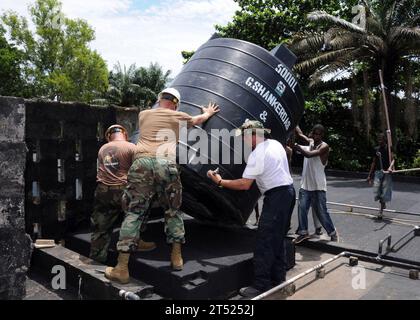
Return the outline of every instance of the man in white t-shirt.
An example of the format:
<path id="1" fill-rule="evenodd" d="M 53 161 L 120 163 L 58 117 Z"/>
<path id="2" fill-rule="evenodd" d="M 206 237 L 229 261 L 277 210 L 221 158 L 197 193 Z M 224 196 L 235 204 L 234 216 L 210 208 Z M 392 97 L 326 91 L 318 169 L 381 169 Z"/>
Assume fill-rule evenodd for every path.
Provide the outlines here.
<path id="1" fill-rule="evenodd" d="M 284 148 L 281 143 L 275 140 L 265 138 L 265 133 L 270 133 L 270 129 L 266 129 L 259 121 L 251 121 L 247 120 L 237 131 L 237 135 L 243 135 L 244 142 L 254 150 L 250 155 L 241 179 L 229 180 L 224 179 L 218 174 L 213 171 L 209 170 L 207 174 L 218 186 L 234 190 L 249 190 L 255 181 L 260 191 L 264 196 L 264 202 L 257 232 L 256 245 L 254 252 L 254 282 L 252 286 L 243 288 L 239 291 L 241 295 L 249 298 L 254 297 L 284 282 L 286 277 L 286 255 L 284 241 L 289 226 L 295 200 L 295 191 L 293 187 L 293 180 L 290 174 L 287 156 Z"/>
<path id="2" fill-rule="evenodd" d="M 313 127 L 311 134 L 312 138 L 307 138 L 297 126 L 296 130 L 296 136 L 309 146 L 295 144 L 295 150 L 299 152 L 305 157 L 303 167 L 301 185 L 299 192 L 299 203 L 298 210 L 299 226 L 296 232 L 299 236 L 295 239 L 295 243 L 299 243 L 309 238 L 308 225 L 308 213 L 310 205 L 315 212 L 319 221 L 333 241 L 338 242 L 338 235 L 327 208 L 326 201 L 326 194 L 327 188 L 325 172 L 325 166 L 327 165 L 329 153 L 329 145 L 321 140 L 324 136 L 325 130 L 322 125 L 318 124 Z"/>

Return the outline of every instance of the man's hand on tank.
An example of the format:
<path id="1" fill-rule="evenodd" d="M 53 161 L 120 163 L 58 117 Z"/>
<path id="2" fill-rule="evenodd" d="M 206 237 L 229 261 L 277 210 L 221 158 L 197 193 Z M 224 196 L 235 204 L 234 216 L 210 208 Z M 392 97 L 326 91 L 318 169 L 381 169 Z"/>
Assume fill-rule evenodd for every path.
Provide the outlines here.
<path id="1" fill-rule="evenodd" d="M 203 113 L 207 113 L 209 116 L 213 116 L 216 113 L 220 111 L 220 109 L 218 105 L 212 102 L 208 102 L 210 103 L 206 106 L 208 107 L 202 107 Z"/>

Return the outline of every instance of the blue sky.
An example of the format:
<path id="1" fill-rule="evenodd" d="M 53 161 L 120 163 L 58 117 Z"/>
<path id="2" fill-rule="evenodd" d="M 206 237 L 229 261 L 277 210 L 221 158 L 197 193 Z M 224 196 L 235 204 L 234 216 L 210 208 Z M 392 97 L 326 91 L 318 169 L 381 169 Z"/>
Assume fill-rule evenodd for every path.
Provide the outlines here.
<path id="1" fill-rule="evenodd" d="M 118 62 L 127 66 L 134 62 L 138 66 L 147 66 L 151 62 L 157 62 L 166 70 L 172 70 L 172 77 L 176 75 L 182 68 L 181 50 L 195 50 L 213 34 L 215 24 L 225 24 L 230 21 L 238 7 L 234 0 L 61 0 L 64 14 L 71 18 L 83 18 L 95 29 L 96 38 L 90 46 L 99 52 L 106 61 L 110 69 Z M 20 15 L 27 16 L 27 8 L 34 0 L 0 0 L 0 13 L 5 10 L 16 10 Z"/>
<path id="2" fill-rule="evenodd" d="M 152 6 L 158 6 L 164 1 L 160 0 L 134 0 L 131 6 L 132 6 L 132 8 L 139 10 L 144 10 Z"/>

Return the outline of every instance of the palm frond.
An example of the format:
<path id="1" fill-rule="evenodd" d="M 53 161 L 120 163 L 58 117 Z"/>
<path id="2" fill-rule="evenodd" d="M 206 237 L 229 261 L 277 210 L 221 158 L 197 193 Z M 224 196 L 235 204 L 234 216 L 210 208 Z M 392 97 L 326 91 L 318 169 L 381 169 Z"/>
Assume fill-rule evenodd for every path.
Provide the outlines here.
<path id="1" fill-rule="evenodd" d="M 420 4 L 418 0 L 398 0 L 400 1 L 396 1 L 396 3 L 392 20 L 394 26 L 402 25 L 406 25 L 408 26 L 410 22 L 410 20 L 412 21 L 415 16 L 415 11 L 416 9 L 418 13 L 418 9 Z"/>
<path id="2" fill-rule="evenodd" d="M 309 34 L 300 35 L 293 38 L 291 43 L 289 47 L 296 55 L 300 55 L 302 53 L 310 51 L 311 52 L 317 51 L 321 48 L 324 43 L 324 39 L 323 35 L 319 34 L 311 33 L 312 34 L 307 33 Z"/>
<path id="3" fill-rule="evenodd" d="M 418 42 L 417 45 L 412 48 L 407 49 L 405 53 L 405 55 L 411 58 L 416 57 L 418 62 L 418 60 L 420 55 L 420 42 Z"/>
<path id="4" fill-rule="evenodd" d="M 318 22 L 321 21 L 332 23 L 336 25 L 338 25 L 348 30 L 357 32 L 361 33 L 365 33 L 366 31 L 355 24 L 329 14 L 324 11 L 314 11 L 310 13 L 309 13 L 307 17 L 310 21 Z"/>
<path id="5" fill-rule="evenodd" d="M 114 98 L 120 99 L 122 95 L 122 93 L 118 88 L 113 86 L 109 86 L 108 90 L 107 91 L 107 95 L 111 97 L 116 97 Z"/>
<path id="6" fill-rule="evenodd" d="M 131 94 L 135 95 L 139 93 L 141 89 L 141 88 L 138 84 L 134 84 L 132 83 L 128 85 L 127 90 L 128 93 Z"/>
<path id="7" fill-rule="evenodd" d="M 389 37 L 389 42 L 391 46 L 400 47 L 401 47 L 408 43 L 412 45 L 413 44 L 414 44 L 418 41 L 420 41 L 420 27 L 415 27 L 411 28 L 405 27 L 394 27 L 396 28 L 392 28 Z"/>
<path id="8" fill-rule="evenodd" d="M 383 0 L 382 2 L 382 6 L 384 11 L 383 14 L 385 18 L 384 22 L 386 31 L 387 30 L 390 30 L 391 26 L 392 27 L 394 19 L 394 13 L 396 5 L 396 1 L 394 0 Z"/>
<path id="9" fill-rule="evenodd" d="M 122 92 L 116 87 L 110 85 L 105 95 L 105 98 L 111 103 L 119 104 L 121 100 L 122 96 Z"/>
<path id="10" fill-rule="evenodd" d="M 370 16 L 372 20 L 376 20 L 382 30 L 383 30 L 383 34 L 386 34 L 386 30 L 387 26 L 386 19 L 385 14 L 386 16 L 386 4 L 384 5 L 377 0 L 370 1 L 366 0 L 362 2 L 366 5 L 366 12 L 368 19 Z M 385 0 L 379 0 L 382 1 L 387 1 Z"/>
<path id="11" fill-rule="evenodd" d="M 333 50 L 341 49 L 356 46 L 358 42 L 358 39 L 354 37 L 354 35 L 350 33 L 347 33 L 336 36 L 329 41 L 329 43 Z"/>
<path id="12" fill-rule="evenodd" d="M 372 52 L 376 52 L 376 53 L 380 52 L 384 52 L 386 48 L 386 45 L 383 39 L 382 38 L 375 35 L 367 35 L 365 40 L 364 42 L 366 46 L 372 49 Z"/>
<path id="13" fill-rule="evenodd" d="M 368 32 L 377 35 L 385 35 L 386 33 L 383 27 L 383 26 L 378 20 L 371 16 L 368 16 L 366 19 L 366 27 Z"/>
<path id="14" fill-rule="evenodd" d="M 338 91 L 339 90 L 348 89 L 351 85 L 351 79 L 343 78 L 344 79 L 340 79 L 332 81 L 325 81 L 327 82 L 322 81 L 314 83 L 308 88 L 313 91 L 315 90 L 319 91 L 330 90 Z"/>
<path id="15" fill-rule="evenodd" d="M 325 77 L 333 73 L 340 71 L 346 71 L 351 72 L 351 66 L 352 62 L 356 60 L 358 57 L 361 49 L 356 49 L 352 51 L 339 57 L 333 61 L 323 68 L 319 69 L 311 75 L 310 80 L 309 87 L 313 87 L 318 85 L 323 82 L 334 82 L 336 77 L 329 79 L 328 81 L 324 81 Z"/>
<path id="16" fill-rule="evenodd" d="M 416 14 L 416 16 L 415 14 L 411 20 L 411 25 L 415 26 L 420 24 L 420 14 Z"/>
<path id="17" fill-rule="evenodd" d="M 108 106 L 110 101 L 107 99 L 100 98 L 96 99 L 93 99 L 91 102 L 91 104 L 99 106 Z"/>
<path id="18" fill-rule="evenodd" d="M 409 40 L 419 40 L 420 38 L 420 27 L 414 27 L 410 28 L 404 27 L 398 27 L 393 30 L 393 33 L 394 31 L 396 37 L 405 38 L 406 38 Z"/>
<path id="19" fill-rule="evenodd" d="M 354 50 L 354 48 L 345 48 L 343 49 L 337 50 L 329 52 L 323 53 L 312 58 L 301 62 L 296 64 L 295 66 L 295 70 L 300 73 L 304 74 L 321 66 L 326 65 L 334 61 L 339 57 L 345 54 L 350 51 Z"/>

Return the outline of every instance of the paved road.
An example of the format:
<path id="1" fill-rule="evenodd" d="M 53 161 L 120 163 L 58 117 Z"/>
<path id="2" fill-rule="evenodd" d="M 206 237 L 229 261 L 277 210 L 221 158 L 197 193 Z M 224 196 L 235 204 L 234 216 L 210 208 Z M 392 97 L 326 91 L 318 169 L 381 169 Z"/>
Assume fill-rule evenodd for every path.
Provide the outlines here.
<path id="1" fill-rule="evenodd" d="M 348 258 L 340 258 L 325 267 L 325 277 L 321 279 L 316 279 L 314 272 L 295 282 L 296 288 L 296 292 L 293 296 L 286 297 L 276 294 L 266 298 L 268 300 L 274 299 L 301 300 L 313 299 L 328 300 L 342 299 L 347 300 L 416 300 L 420 299 L 420 289 L 418 285 L 418 280 L 411 280 L 408 276 L 408 271 L 392 267 L 386 267 L 371 263 L 360 261 L 356 270 L 348 265 Z M 298 246 L 296 256 L 296 266 L 286 274 L 289 279 L 332 257 L 332 255 Z"/>
<path id="2" fill-rule="evenodd" d="M 394 182 L 393 200 L 388 204 L 388 209 L 418 213 L 419 217 L 393 213 L 385 213 L 385 218 L 382 222 L 373 218 L 375 211 L 370 210 L 355 209 L 350 213 L 347 208 L 330 205 L 329 206 L 333 220 L 340 235 L 340 242 L 355 246 L 366 251 L 374 252 L 378 252 L 378 242 L 389 234 L 391 234 L 393 243 L 413 228 L 413 225 L 420 225 L 420 184 L 410 183 Z M 368 185 L 364 180 L 360 179 L 329 176 L 327 179 L 327 201 L 348 204 L 378 208 L 378 203 L 373 200 L 373 188 Z M 415 237 L 411 235 L 396 247 L 400 249 L 395 253 L 390 253 L 390 255 L 404 259 L 420 262 L 420 237 Z M 297 212 L 297 205 L 292 218 L 292 232 L 296 230 L 298 225 Z M 293 175 L 296 192 L 299 190 L 300 182 L 300 176 Z M 310 231 L 314 231 L 311 214 L 309 214 L 309 221 Z M 389 221 L 386 217 L 404 219 L 404 221 Z M 255 219 L 252 214 L 248 223 L 252 225 Z M 260 208 L 262 205 L 262 201 L 260 201 Z M 324 237 L 322 239 L 326 240 L 328 238 Z"/>

